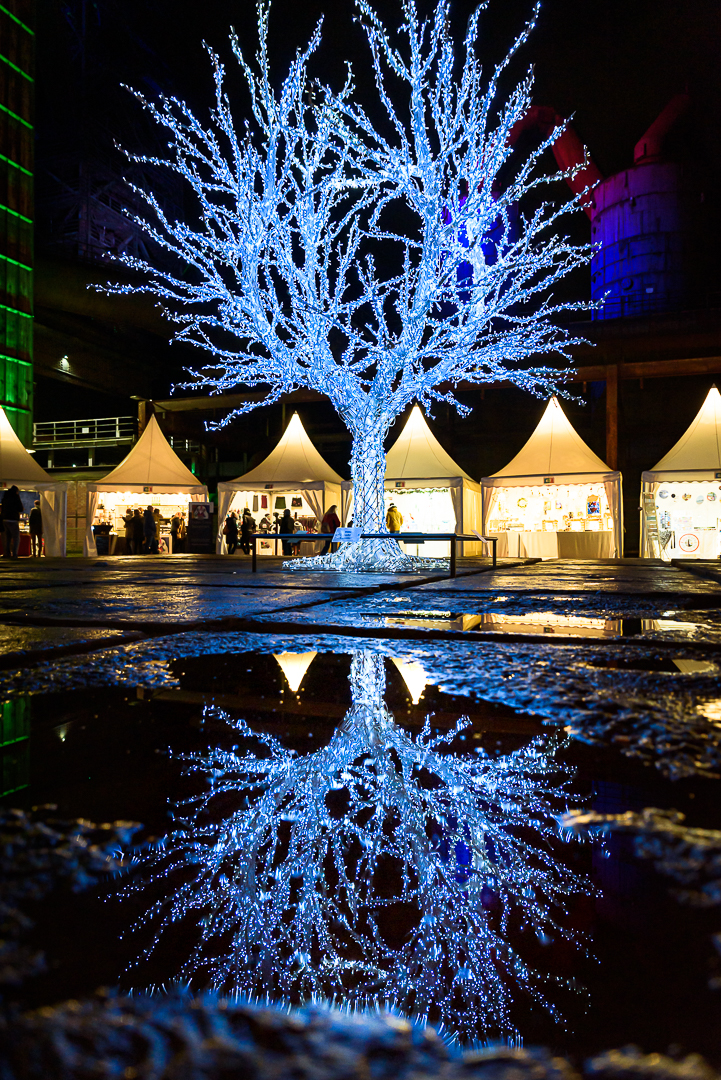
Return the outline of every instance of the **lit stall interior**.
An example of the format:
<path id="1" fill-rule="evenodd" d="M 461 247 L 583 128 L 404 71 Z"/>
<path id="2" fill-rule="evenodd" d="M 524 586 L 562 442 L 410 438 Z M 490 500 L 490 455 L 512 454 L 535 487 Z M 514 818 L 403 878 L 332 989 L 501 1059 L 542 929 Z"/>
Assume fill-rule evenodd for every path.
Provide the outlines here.
<path id="1" fill-rule="evenodd" d="M 505 468 L 482 480 L 484 535 L 498 536 L 498 556 L 585 559 L 621 557 L 622 552 L 622 518 L 621 473 L 611 470 L 580 438 L 564 414 L 555 396 L 549 402 L 538 426 L 523 448 Z"/>
<path id="2" fill-rule="evenodd" d="M 236 479 L 218 484 L 218 533 L 216 549 L 218 553 L 228 553 L 223 527 L 230 513 L 235 513 L 239 525 L 246 506 L 250 512 L 258 533 L 277 531 L 286 508 L 303 532 L 318 532 L 324 515 L 332 505 L 337 505 L 337 515 L 341 518 L 341 477 L 327 463 L 309 439 L 298 413 L 294 413 L 281 439 L 273 450 L 258 466 Z M 259 537 L 255 545 L 258 556 L 270 556 L 282 553 L 280 543 L 270 537 Z M 318 554 L 321 549 L 319 541 L 299 544 L 299 554 Z"/>
<path id="3" fill-rule="evenodd" d="M 643 557 L 669 560 L 682 558 L 717 559 L 721 556 L 721 395 L 714 385 L 710 390 L 698 414 L 682 437 L 651 471 L 642 473 L 641 518 L 641 549 Z"/>
<path id="4" fill-rule="evenodd" d="M 471 533 L 481 528 L 481 488 L 446 452 L 431 431 L 419 407 L 415 404 L 398 438 L 386 455 L 385 496 L 386 513 L 393 502 L 403 517 L 402 531 L 437 533 Z M 446 541 L 427 541 L 422 544 L 404 543 L 404 547 L 410 554 L 431 557 L 441 557 L 450 555 L 450 543 Z M 470 542 L 463 545 L 462 555 L 482 554 L 481 543 Z"/>
<path id="5" fill-rule="evenodd" d="M 45 551 L 46 556 L 66 556 L 67 484 L 53 479 L 35 460 L 27 450 L 14 430 L 4 410 L 0 406 L 0 497 L 12 486 L 18 486 L 24 512 L 20 522 L 20 536 L 19 557 L 31 555 L 31 540 L 29 532 L 29 514 L 36 500 L 40 503 Z M 4 537 L 0 537 L 0 550 L 4 543 Z"/>
<path id="6" fill-rule="evenodd" d="M 175 554 L 171 537 L 171 524 L 173 516 L 180 515 L 184 526 L 188 525 L 188 506 L 190 502 L 209 500 L 208 491 L 185 465 L 172 448 L 162 432 L 155 416 L 151 417 L 141 437 L 121 463 L 100 482 L 87 485 L 85 554 L 95 556 L 100 548 L 109 555 L 126 554 L 126 515 L 137 509 L 142 513 L 150 506 L 159 511 L 158 554 Z"/>

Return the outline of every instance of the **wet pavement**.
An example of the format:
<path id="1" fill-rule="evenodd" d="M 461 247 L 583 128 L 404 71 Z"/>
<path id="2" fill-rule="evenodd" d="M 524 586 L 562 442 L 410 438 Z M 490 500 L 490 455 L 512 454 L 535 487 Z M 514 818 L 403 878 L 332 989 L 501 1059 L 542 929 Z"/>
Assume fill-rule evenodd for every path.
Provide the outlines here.
<path id="1" fill-rule="evenodd" d="M 636 854 L 631 837 L 607 831 L 589 843 L 558 826 L 570 809 L 595 816 L 632 814 L 642 833 L 645 808 L 685 814 L 689 826 L 721 841 L 721 577 L 715 564 L 665 565 L 628 560 L 585 563 L 461 561 L 459 576 L 285 573 L 275 561 L 253 576 L 245 559 L 185 557 L 172 559 L 51 560 L 0 566 L 0 774 L 6 807 L 54 803 L 65 816 L 144 823 L 131 877 L 107 887 L 126 898 L 103 906 L 94 894 L 69 913 L 66 935 L 54 932 L 55 965 L 28 983 L 26 1002 L 41 1004 L 113 984 L 133 991 L 174 982 L 274 1000 L 333 999 L 349 1008 L 391 1002 L 402 1014 L 431 1019 L 451 1040 L 537 1042 L 587 1052 L 630 1041 L 658 1051 L 675 1042 L 721 1063 L 721 948 L 716 947 L 721 916 L 697 837 L 680 872 L 688 892 L 703 863 L 705 876 L 687 906 L 665 878 L 673 861 Z M 91 920 L 91 946 L 81 961 L 72 948 L 82 920 Z"/>

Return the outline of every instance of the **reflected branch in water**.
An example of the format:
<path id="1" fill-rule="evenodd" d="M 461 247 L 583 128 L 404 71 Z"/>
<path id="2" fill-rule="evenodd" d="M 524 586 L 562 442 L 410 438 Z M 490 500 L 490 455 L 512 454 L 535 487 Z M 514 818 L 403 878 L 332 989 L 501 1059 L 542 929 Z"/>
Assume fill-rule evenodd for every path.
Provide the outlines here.
<path id="1" fill-rule="evenodd" d="M 196 943 L 176 974 L 198 985 L 205 982 L 225 992 L 293 1001 L 323 998 L 360 1006 L 388 1004 L 424 1020 L 429 1018 L 463 1040 L 516 1035 L 511 1013 L 515 995 L 527 995 L 560 1019 L 551 980 L 523 958 L 521 941 L 576 940 L 563 919 L 567 898 L 592 889 L 559 858 L 556 816 L 565 804 L 568 772 L 554 759 L 560 744 L 557 734 L 536 738 L 521 750 L 496 759 L 481 751 L 459 754 L 450 745 L 468 720 L 446 735 L 433 736 L 429 720 L 416 738 L 395 723 L 384 702 L 385 670 L 382 656 L 358 651 L 351 663 L 352 706 L 326 747 L 303 756 L 283 747 L 279 740 L 217 710 L 241 738 L 233 750 L 218 749 L 186 759 L 189 769 L 208 779 L 206 790 L 175 809 L 175 828 L 142 865 L 143 879 L 130 888 L 162 887 L 163 893 L 144 918 L 155 930 L 148 957 L 175 921 L 191 919 L 196 923 Z"/>

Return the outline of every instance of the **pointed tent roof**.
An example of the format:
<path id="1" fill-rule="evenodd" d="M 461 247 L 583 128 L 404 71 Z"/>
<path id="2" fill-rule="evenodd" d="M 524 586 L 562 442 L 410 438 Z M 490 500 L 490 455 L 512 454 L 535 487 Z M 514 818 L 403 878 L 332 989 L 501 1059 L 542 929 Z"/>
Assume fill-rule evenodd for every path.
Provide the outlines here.
<path id="1" fill-rule="evenodd" d="M 400 435 L 386 455 L 386 479 L 435 479 L 447 477 L 461 477 L 471 479 L 442 447 L 431 431 L 418 405 L 414 405 L 410 415 Z"/>
<path id="2" fill-rule="evenodd" d="M 204 485 L 200 484 L 194 475 L 185 465 L 172 448 L 165 437 L 154 415 L 152 415 L 140 438 L 120 464 L 100 481 L 102 487 L 114 486 L 121 489 L 127 486 L 150 485 L 157 488 L 166 487 L 173 490 L 178 488 L 204 490 Z"/>
<path id="3" fill-rule="evenodd" d="M 19 486 L 38 484 L 47 485 L 55 483 L 52 478 L 34 459 L 24 446 L 12 427 L 4 409 L 0 408 L 0 482 L 13 483 Z"/>
<path id="4" fill-rule="evenodd" d="M 291 691 L 297 694 L 309 666 L 317 655 L 316 651 L 301 653 L 291 653 L 273 654 L 285 677 Z"/>
<path id="5" fill-rule="evenodd" d="M 493 474 L 494 477 L 519 477 L 547 475 L 612 473 L 610 467 L 602 461 L 580 437 L 567 418 L 556 396 L 550 400 L 536 429 L 524 446 L 506 467 Z"/>
<path id="6" fill-rule="evenodd" d="M 310 483 L 314 481 L 325 481 L 336 484 L 343 483 L 341 476 L 332 469 L 315 447 L 308 436 L 297 412 L 292 417 L 281 439 L 273 451 L 257 466 L 230 483 L 256 483 L 287 482 Z"/>
<path id="7" fill-rule="evenodd" d="M 652 472 L 674 472 L 704 470 L 721 470 L 721 395 L 715 384 L 710 390 L 699 412 L 684 434 L 665 456 L 654 467 Z"/>

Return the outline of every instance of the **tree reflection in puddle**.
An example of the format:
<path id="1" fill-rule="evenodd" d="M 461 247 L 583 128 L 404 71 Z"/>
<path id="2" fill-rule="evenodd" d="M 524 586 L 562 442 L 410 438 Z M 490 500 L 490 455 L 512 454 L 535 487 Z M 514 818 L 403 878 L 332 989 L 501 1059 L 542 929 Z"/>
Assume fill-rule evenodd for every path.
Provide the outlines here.
<path id="1" fill-rule="evenodd" d="M 238 733 L 239 745 L 185 758 L 189 770 L 207 778 L 207 790 L 175 808 L 173 831 L 141 863 L 142 880 L 129 889 L 162 888 L 163 894 L 141 922 L 154 928 L 154 940 L 144 956 L 152 954 L 174 922 L 194 922 L 197 937 L 175 974 L 197 985 L 208 983 L 227 993 L 292 1001 L 323 998 L 349 1005 L 387 1004 L 440 1025 L 447 1033 L 468 1042 L 491 1037 L 516 1038 L 512 1004 L 518 995 L 561 1018 L 557 999 L 574 983 L 545 974 L 524 957 L 545 943 L 576 940 L 564 916 L 569 897 L 593 891 L 560 857 L 556 814 L 566 805 L 569 774 L 555 759 L 562 740 L 555 734 L 535 738 L 515 753 L 493 758 L 480 749 L 460 754 L 451 745 L 469 720 L 442 736 L 432 735 L 429 720 L 416 738 L 395 723 L 384 701 L 385 673 L 383 657 L 358 651 L 351 662 L 352 706 L 325 748 L 302 755 L 216 709 L 208 711 Z"/>

